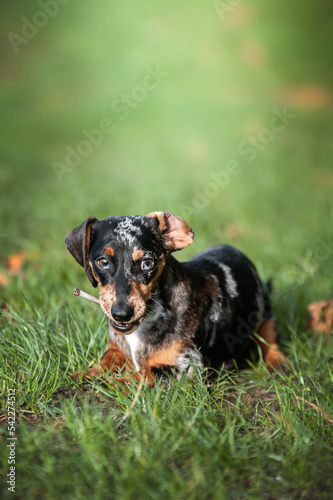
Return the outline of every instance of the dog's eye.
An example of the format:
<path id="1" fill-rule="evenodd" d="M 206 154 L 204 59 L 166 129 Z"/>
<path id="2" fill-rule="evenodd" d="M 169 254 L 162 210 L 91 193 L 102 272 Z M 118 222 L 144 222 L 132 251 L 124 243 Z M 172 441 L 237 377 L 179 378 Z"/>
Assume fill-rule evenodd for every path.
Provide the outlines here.
<path id="1" fill-rule="evenodd" d="M 108 259 L 102 258 L 98 260 L 98 262 L 99 266 L 103 269 L 107 269 L 109 268 L 109 264 L 107 260 Z"/>
<path id="2" fill-rule="evenodd" d="M 141 269 L 144 271 L 148 271 L 152 269 L 154 264 L 154 261 L 151 259 L 143 259 L 141 263 Z"/>

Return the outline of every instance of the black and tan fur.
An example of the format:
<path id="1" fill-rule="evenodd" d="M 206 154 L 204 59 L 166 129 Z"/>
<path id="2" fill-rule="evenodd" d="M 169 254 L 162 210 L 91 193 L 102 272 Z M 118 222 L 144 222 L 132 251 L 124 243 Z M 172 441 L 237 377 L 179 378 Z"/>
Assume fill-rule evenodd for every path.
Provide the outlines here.
<path id="1" fill-rule="evenodd" d="M 185 371 L 190 373 L 194 364 L 201 369 L 208 367 L 219 369 L 227 360 L 247 358 L 252 333 L 257 332 L 264 341 L 259 343 L 268 369 L 277 368 L 287 361 L 279 349 L 269 297 L 253 265 L 243 253 L 227 244 L 211 247 L 183 264 L 173 257 L 172 252 L 185 248 L 193 242 L 194 232 L 184 220 L 168 212 L 155 212 L 145 216 L 131 216 L 111 217 L 100 221 L 92 217 L 70 232 L 65 241 L 67 248 L 84 269 L 93 287 L 99 286 L 101 308 L 109 319 L 109 335 L 108 348 L 100 363 L 86 373 L 86 377 L 104 375 L 107 371 L 117 375 L 117 381 L 129 382 L 130 378 L 120 378 L 119 372 L 135 371 L 131 377 L 135 380 L 144 379 L 150 386 L 157 376 L 173 375 L 177 376 Z"/>

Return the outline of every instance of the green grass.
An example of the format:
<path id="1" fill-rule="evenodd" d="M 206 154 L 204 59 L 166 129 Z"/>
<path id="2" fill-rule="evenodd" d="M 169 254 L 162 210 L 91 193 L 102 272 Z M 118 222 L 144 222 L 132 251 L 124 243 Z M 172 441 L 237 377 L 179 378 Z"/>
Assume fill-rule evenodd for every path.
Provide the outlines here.
<path id="1" fill-rule="evenodd" d="M 6 37 L 9 32 L 21 33 L 23 16 L 30 20 L 40 8 L 38 2 L 20 0 L 1 6 L 0 29 L 4 42 L 1 49 L 0 198 L 0 273 L 4 273 L 8 256 L 22 250 L 28 255 L 21 272 L 0 288 L 1 300 L 11 312 L 0 317 L 0 378 L 1 390 L 0 443 L 0 484 L 3 498 L 48 499 L 112 498 L 121 499 L 331 499 L 333 491 L 332 446 L 333 343 L 331 336 L 306 332 L 307 304 L 332 297 L 333 256 L 332 155 L 332 93 L 330 64 L 332 6 L 328 0 L 287 2 L 244 0 L 220 21 L 212 2 L 169 2 L 165 5 L 150 1 L 108 3 L 70 0 L 16 55 Z M 191 380 L 174 381 L 167 387 L 144 388 L 127 396 L 96 381 L 84 388 L 71 381 L 69 374 L 84 369 L 102 354 L 107 342 L 107 320 L 98 306 L 72 297 L 74 286 L 92 292 L 83 271 L 66 251 L 63 241 L 67 233 L 91 214 L 101 218 L 117 214 L 143 214 L 163 209 L 184 217 L 197 234 L 193 245 L 178 255 L 184 260 L 209 246 L 223 242 L 234 244 L 252 258 L 263 278 L 275 278 L 273 299 L 282 345 L 292 365 L 291 374 L 270 376 L 261 364 L 206 380 L 199 373 Z M 107 117 L 116 127 L 78 166 L 58 180 L 51 164 L 64 161 L 67 146 L 74 148 L 84 139 L 83 130 L 93 130 Z M 169 75 L 123 120 L 111 108 L 114 102 L 137 87 L 156 64 Z M 275 110 L 285 107 L 295 118 L 258 150 L 253 161 L 238 148 L 269 126 Z M 16 388 L 16 494 L 7 491 L 8 457 L 7 390 Z M 226 172 L 228 163 L 237 162 L 239 172 L 223 188 L 211 188 L 211 173 Z"/>

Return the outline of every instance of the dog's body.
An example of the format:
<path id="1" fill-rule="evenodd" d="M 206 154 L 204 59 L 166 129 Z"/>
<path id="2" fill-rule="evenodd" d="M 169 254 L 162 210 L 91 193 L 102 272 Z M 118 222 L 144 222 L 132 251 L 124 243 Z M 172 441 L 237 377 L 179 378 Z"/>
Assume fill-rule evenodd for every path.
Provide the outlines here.
<path id="1" fill-rule="evenodd" d="M 109 338 L 108 347 L 100 364 L 91 369 L 86 375 L 97 376 L 107 371 L 136 370 L 135 378 L 143 377 L 150 385 L 156 376 L 178 375 L 195 365 L 200 368 L 209 367 L 219 369 L 225 361 L 245 358 L 252 333 L 258 332 L 265 342 L 259 342 L 267 366 L 275 368 L 286 361 L 276 342 L 275 324 L 268 295 L 252 263 L 239 251 L 229 245 L 221 245 L 206 250 L 185 263 L 180 263 L 170 253 L 192 244 L 194 234 L 186 222 L 170 213 L 155 212 L 147 216 L 113 217 L 99 221 L 94 218 L 87 219 L 81 226 L 70 232 L 65 241 L 68 249 L 85 270 L 93 286 L 99 285 L 101 307 L 109 319 Z"/>

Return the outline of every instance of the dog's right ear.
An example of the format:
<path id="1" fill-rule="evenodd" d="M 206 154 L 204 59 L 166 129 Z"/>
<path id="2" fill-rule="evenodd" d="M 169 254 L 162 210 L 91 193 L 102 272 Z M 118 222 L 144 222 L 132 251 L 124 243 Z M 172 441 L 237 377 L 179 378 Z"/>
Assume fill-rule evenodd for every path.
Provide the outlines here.
<path id="1" fill-rule="evenodd" d="M 91 235 L 93 224 L 99 220 L 94 217 L 90 217 L 86 220 L 78 227 L 69 232 L 65 239 L 65 243 L 68 250 L 76 260 L 85 270 L 87 276 L 90 281 L 95 288 L 97 286 L 97 282 L 92 273 L 92 271 L 89 265 L 89 252 L 91 240 Z"/>

